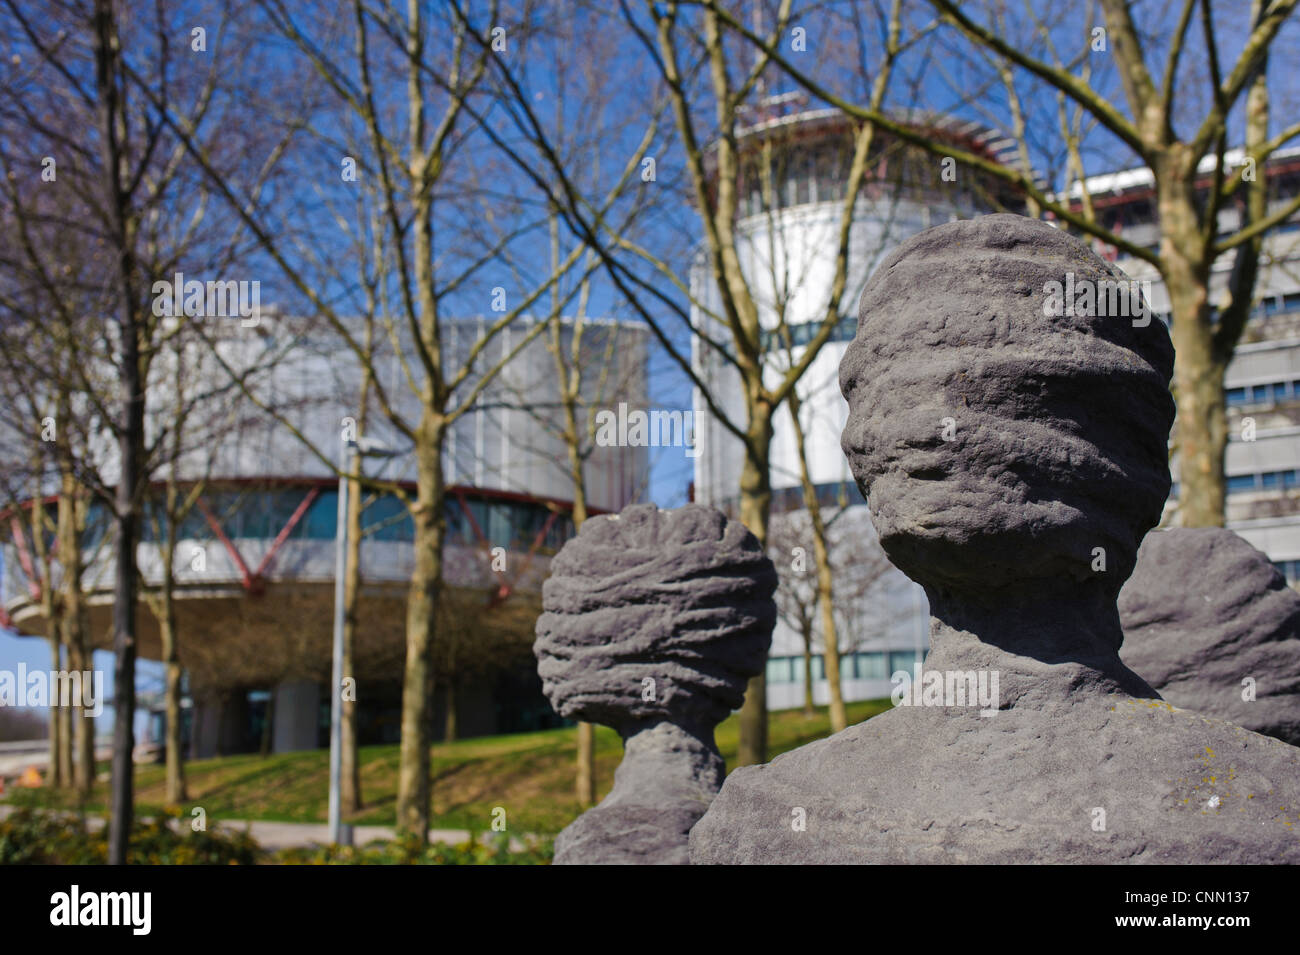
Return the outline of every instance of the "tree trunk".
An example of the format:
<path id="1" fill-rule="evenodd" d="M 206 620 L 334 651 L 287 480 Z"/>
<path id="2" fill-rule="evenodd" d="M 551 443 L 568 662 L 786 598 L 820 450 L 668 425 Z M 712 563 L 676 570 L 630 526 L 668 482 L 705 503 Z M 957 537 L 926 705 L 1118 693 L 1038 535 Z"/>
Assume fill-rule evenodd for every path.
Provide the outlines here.
<path id="1" fill-rule="evenodd" d="M 585 808 L 595 804 L 595 773 L 594 758 L 595 726 L 591 723 L 579 721 L 577 725 L 577 754 L 576 797 L 580 806 Z"/>
<path id="2" fill-rule="evenodd" d="M 772 431 L 770 411 L 765 406 L 750 399 L 750 420 L 746 452 L 741 478 L 740 519 L 765 550 L 771 504 L 769 453 Z M 749 680 L 743 705 L 740 712 L 739 739 L 737 765 L 742 766 L 763 763 L 767 758 L 767 721 L 765 670 Z"/>
<path id="3" fill-rule="evenodd" d="M 58 707 L 57 712 L 57 729 L 59 736 L 60 775 L 64 786 L 71 787 L 76 785 L 74 762 L 75 755 L 72 716 L 72 709 L 68 707 Z M 65 647 L 63 654 L 64 666 L 71 669 L 68 652 Z"/>
<path id="4" fill-rule="evenodd" d="M 573 477 L 573 499 L 572 517 L 575 533 L 579 530 L 587 517 L 583 460 L 579 452 L 576 401 L 571 382 L 565 380 L 563 396 L 566 436 L 570 472 Z M 580 807 L 587 808 L 596 803 L 595 757 L 595 725 L 580 720 L 577 724 L 576 740 L 577 752 L 576 757 L 575 796 Z M 559 370 L 562 376 L 565 368 L 561 362 Z"/>
<path id="5" fill-rule="evenodd" d="M 822 517 L 820 506 L 807 464 L 805 433 L 800 419 L 801 400 L 796 391 L 792 389 L 788 401 L 798 458 L 803 501 L 808 512 L 813 534 L 814 554 L 817 579 L 817 603 L 821 615 L 824 667 L 828 690 L 831 731 L 836 734 L 847 727 L 847 719 L 842 690 L 837 626 L 834 619 L 832 570 L 825 523 Z"/>
<path id="6" fill-rule="evenodd" d="M 166 539 L 162 556 L 162 579 L 161 606 L 157 607 L 161 646 L 161 659 L 164 664 L 165 682 L 165 756 L 166 800 L 169 805 L 178 805 L 187 799 L 182 748 L 181 719 L 182 670 L 179 659 L 174 592 L 174 564 L 179 521 L 176 517 L 178 493 L 174 477 L 174 462 L 166 491 Z"/>
<path id="7" fill-rule="evenodd" d="M 804 663 L 804 716 L 811 719 L 815 714 L 815 708 L 814 691 L 812 675 L 812 633 L 810 628 L 803 633 L 804 641 L 803 659 Z"/>
<path id="8" fill-rule="evenodd" d="M 53 788 L 63 788 L 68 778 L 64 773 L 63 758 L 61 747 L 61 724 L 65 707 L 51 705 L 49 709 L 48 728 L 48 758 L 47 785 Z M 47 611 L 46 621 L 47 641 L 50 648 L 52 671 L 59 671 L 64 668 L 58 631 L 60 623 Z M 47 589 L 50 585 L 48 579 L 42 584 Z M 38 500 L 34 506 L 40 506 Z"/>
<path id="9" fill-rule="evenodd" d="M 179 804 L 188 799 L 183 752 L 181 692 L 182 688 L 182 668 L 178 660 L 167 660 L 165 668 L 166 688 L 165 692 L 166 726 L 165 756 L 166 764 L 166 796 L 168 804 Z"/>
<path id="10" fill-rule="evenodd" d="M 831 733 L 839 733 L 847 727 L 847 717 L 842 688 L 837 628 L 833 617 L 832 588 L 829 561 L 823 553 L 818 558 L 818 603 L 821 611 L 822 623 L 825 674 L 828 685 Z M 825 544 L 816 544 L 819 551 L 825 551 Z"/>
<path id="11" fill-rule="evenodd" d="M 31 582 L 39 587 L 41 611 L 45 621 L 47 643 L 50 648 L 52 671 L 60 671 L 65 667 L 62 643 L 61 600 L 53 585 L 53 564 L 46 539 L 47 515 L 43 502 L 42 488 L 38 480 L 32 500 L 30 527 L 38 577 Z M 58 705 L 58 701 L 51 699 L 49 708 L 47 786 L 58 789 L 71 784 L 70 759 L 64 727 L 69 718 L 68 707 Z M 66 403 L 61 400 L 58 410 L 59 420 L 66 422 Z M 66 454 L 58 454 L 60 469 L 66 476 Z M 58 515 L 61 520 L 65 515 L 65 505 L 60 501 Z M 66 478 L 60 485 L 60 499 L 66 485 Z M 66 446 L 61 444 L 55 448 L 60 451 Z M 56 523 L 56 535 L 62 532 Z M 36 469 L 39 474 L 40 466 L 38 458 Z"/>
<path id="12" fill-rule="evenodd" d="M 80 492 L 68 458 L 61 470 L 57 528 L 60 559 L 63 569 L 62 592 L 61 597 L 63 638 L 69 669 L 85 673 L 93 668 L 93 648 L 89 645 L 85 606 L 81 586 L 83 569 L 80 536 L 85 504 L 79 498 Z M 89 796 L 95 781 L 94 720 L 76 700 L 75 706 L 59 708 L 65 712 L 67 741 L 64 747 L 65 770 L 64 777 L 70 785 L 74 785 L 81 800 Z"/>
<path id="13" fill-rule="evenodd" d="M 77 796 L 81 801 L 90 797 L 95 781 L 95 754 L 94 747 L 95 719 L 86 708 L 79 704 L 66 708 L 69 715 L 70 731 L 75 752 L 74 780 Z M 93 662 L 92 653 L 83 636 L 70 635 L 69 668 L 84 673 L 91 670 Z"/>
<path id="14" fill-rule="evenodd" d="M 441 589 L 445 486 L 441 463 L 445 431 L 441 419 L 426 404 L 415 448 L 417 460 L 417 498 L 411 512 L 414 525 L 414 569 L 409 590 L 406 632 L 407 641 L 403 688 L 400 754 L 397 806 L 397 826 L 402 833 L 415 836 L 423 845 L 427 840 L 431 808 L 430 751 L 432 727 L 431 712 L 434 666 L 433 656 L 437 606 Z"/>
<path id="15" fill-rule="evenodd" d="M 1158 200 L 1162 236 L 1161 255 L 1165 268 L 1163 277 L 1170 297 L 1173 341 L 1178 358 L 1173 375 L 1177 408 L 1176 427 L 1179 467 L 1178 521 L 1183 527 L 1224 526 L 1226 495 L 1224 472 L 1227 438 L 1223 385 L 1224 364 L 1215 357 L 1208 293 L 1209 266 L 1199 234 L 1196 198 L 1193 191 L 1191 170 L 1174 165 L 1177 153 L 1157 178 L 1163 189 Z"/>
<path id="16" fill-rule="evenodd" d="M 136 295 L 125 164 L 128 153 L 126 110 L 122 95 L 119 64 L 120 46 L 112 0 L 95 0 L 95 72 L 100 148 L 108 240 L 116 257 L 113 290 L 118 317 L 115 370 L 118 377 L 121 410 L 116 426 L 119 471 L 115 493 L 116 525 L 113 620 L 115 661 L 114 676 L 115 707 L 111 797 L 107 861 L 112 865 L 125 865 L 133 816 L 133 760 L 135 700 L 136 620 L 138 500 L 144 433 L 145 388 L 141 349 L 140 302 Z"/>
<path id="17" fill-rule="evenodd" d="M 182 746 L 181 719 L 182 671 L 177 646 L 174 601 L 169 588 L 165 583 L 163 616 L 160 622 L 162 659 L 165 669 L 165 743 L 166 799 L 168 804 L 178 804 L 187 799 Z"/>

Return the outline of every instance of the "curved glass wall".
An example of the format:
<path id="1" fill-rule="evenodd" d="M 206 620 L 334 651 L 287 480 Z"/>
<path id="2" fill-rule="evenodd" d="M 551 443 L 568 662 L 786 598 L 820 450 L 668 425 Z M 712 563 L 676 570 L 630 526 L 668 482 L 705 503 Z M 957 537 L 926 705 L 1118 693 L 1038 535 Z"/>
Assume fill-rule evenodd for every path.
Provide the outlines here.
<path id="1" fill-rule="evenodd" d="M 448 496 L 446 503 L 447 543 L 453 546 L 501 546 L 510 550 L 527 551 L 536 543 L 538 554 L 553 555 L 574 532 L 571 515 L 543 502 L 502 499 L 469 493 Z M 308 487 L 282 488 L 213 489 L 201 495 L 204 503 L 230 540 L 276 538 L 312 490 Z M 412 542 L 414 526 L 403 502 L 394 495 L 363 495 L 362 527 L 366 539 L 396 542 Z M 289 540 L 333 540 L 336 534 L 338 501 L 336 487 L 321 488 L 288 535 Z M 98 545 L 110 524 L 106 508 L 99 501 L 91 505 L 84 541 L 87 549 Z M 181 524 L 179 539 L 212 539 L 215 535 L 204 513 L 196 505 Z M 157 542 L 161 525 L 158 498 L 147 501 L 141 526 L 142 542 Z"/>

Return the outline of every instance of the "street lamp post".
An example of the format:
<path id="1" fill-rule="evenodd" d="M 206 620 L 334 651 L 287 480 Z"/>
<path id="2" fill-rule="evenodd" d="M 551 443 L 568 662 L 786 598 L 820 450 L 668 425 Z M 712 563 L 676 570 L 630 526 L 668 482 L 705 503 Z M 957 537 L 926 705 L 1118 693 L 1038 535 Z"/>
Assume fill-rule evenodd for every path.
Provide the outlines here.
<path id="1" fill-rule="evenodd" d="M 346 439 L 340 452 L 336 541 L 335 600 L 333 629 L 328 824 L 330 842 L 337 845 L 351 845 L 351 827 L 344 828 L 341 821 L 342 699 L 344 636 L 346 554 L 348 544 L 348 511 L 350 487 L 349 476 L 363 457 L 393 457 L 396 452 L 379 443 L 362 437 L 359 441 Z"/>

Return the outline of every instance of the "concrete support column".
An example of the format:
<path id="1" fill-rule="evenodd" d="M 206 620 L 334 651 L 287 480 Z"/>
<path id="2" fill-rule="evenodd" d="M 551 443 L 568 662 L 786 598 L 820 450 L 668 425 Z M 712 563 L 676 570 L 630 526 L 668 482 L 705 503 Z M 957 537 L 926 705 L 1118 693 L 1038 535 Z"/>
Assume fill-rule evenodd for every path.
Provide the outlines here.
<path id="1" fill-rule="evenodd" d="M 285 682 L 275 687 L 272 735 L 272 750 L 277 753 L 313 749 L 319 746 L 319 729 L 321 690 L 316 683 L 308 681 Z"/>

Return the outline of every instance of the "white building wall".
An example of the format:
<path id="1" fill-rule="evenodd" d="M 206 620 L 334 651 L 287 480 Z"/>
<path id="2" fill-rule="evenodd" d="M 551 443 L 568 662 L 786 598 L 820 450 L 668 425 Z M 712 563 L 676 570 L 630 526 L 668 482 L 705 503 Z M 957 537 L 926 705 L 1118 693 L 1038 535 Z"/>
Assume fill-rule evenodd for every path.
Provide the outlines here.
<path id="1" fill-rule="evenodd" d="M 741 264 L 751 284 L 763 329 L 777 328 L 780 302 L 786 301 L 787 324 L 795 326 L 824 319 L 834 274 L 841 204 L 827 201 L 784 209 L 773 215 L 752 216 L 739 222 Z M 846 700 L 887 697 L 892 663 L 914 660 L 928 649 L 928 606 L 921 588 L 892 567 L 867 597 L 853 603 L 837 597 L 837 609 L 844 608 L 845 620 L 838 626 L 847 675 L 843 681 Z M 850 234 L 849 275 L 843 302 L 850 329 L 855 328 L 857 300 L 875 267 L 907 237 L 933 225 L 972 213 L 941 201 L 928 203 L 886 198 L 874 201 L 861 197 Z M 839 439 L 849 411 L 838 387 L 838 369 L 848 341 L 827 341 L 798 385 L 810 477 L 818 485 L 853 482 Z M 703 450 L 695 465 L 695 499 L 727 509 L 737 501 L 744 452 L 740 441 L 715 420 L 697 390 L 694 402 Z M 802 706 L 804 689 L 799 673 L 780 679 L 783 665 L 800 671 L 803 637 L 784 621 L 778 621 L 769 658 L 768 704 L 775 709 Z M 714 397 L 738 425 L 744 425 L 744 401 L 737 372 L 698 338 L 692 350 L 698 375 L 711 384 Z M 774 491 L 800 487 L 797 447 L 787 405 L 775 417 L 771 450 L 771 478 Z M 715 339 L 730 344 L 729 332 L 709 318 L 709 310 L 720 315 L 720 299 L 705 257 L 699 256 L 691 275 L 692 293 L 702 304 L 691 317 Z M 774 349 L 766 354 L 765 380 L 775 386 L 788 366 L 803 357 L 803 347 Z M 871 655 L 871 676 L 857 677 L 858 653 Z M 814 683 L 815 700 L 826 703 L 828 689 L 824 676 Z M 874 539 L 866 507 L 858 505 L 869 535 Z M 850 578 L 852 568 L 838 568 L 837 577 Z M 822 653 L 819 635 L 813 652 Z M 774 561 L 789 557 L 773 552 Z"/>

